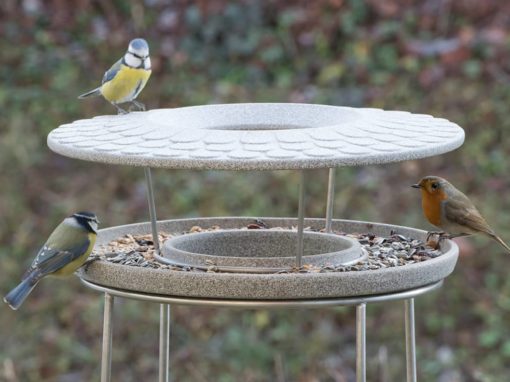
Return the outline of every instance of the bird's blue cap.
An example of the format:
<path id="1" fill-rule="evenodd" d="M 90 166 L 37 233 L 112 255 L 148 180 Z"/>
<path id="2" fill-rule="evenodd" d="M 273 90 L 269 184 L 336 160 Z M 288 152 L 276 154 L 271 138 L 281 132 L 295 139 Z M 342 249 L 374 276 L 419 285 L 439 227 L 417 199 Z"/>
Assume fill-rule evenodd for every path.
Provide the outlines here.
<path id="1" fill-rule="evenodd" d="M 148 44 L 146 40 L 141 38 L 136 38 L 131 41 L 129 45 L 134 49 L 137 50 L 148 50 L 149 48 Z"/>

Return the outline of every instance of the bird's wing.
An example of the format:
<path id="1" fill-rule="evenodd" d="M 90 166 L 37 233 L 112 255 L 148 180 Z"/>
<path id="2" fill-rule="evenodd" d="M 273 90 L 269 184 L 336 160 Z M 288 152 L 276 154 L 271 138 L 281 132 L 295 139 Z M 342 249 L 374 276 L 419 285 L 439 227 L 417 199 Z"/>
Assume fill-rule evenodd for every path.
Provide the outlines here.
<path id="1" fill-rule="evenodd" d="M 32 264 L 25 274 L 24 278 L 33 271 L 38 270 L 44 275 L 55 271 L 81 255 L 86 251 L 90 243 L 87 231 L 78 227 L 66 226 L 63 221 L 52 233 L 43 247 L 39 251 Z"/>
<path id="2" fill-rule="evenodd" d="M 27 271 L 27 275 L 31 273 L 35 270 L 43 276 L 57 271 L 74 260 L 83 255 L 88 248 L 90 243 L 88 239 L 87 241 L 69 250 L 58 250 L 50 247 L 44 246 L 40 251 L 29 270 Z"/>
<path id="3" fill-rule="evenodd" d="M 122 59 L 120 59 L 114 64 L 113 64 L 111 68 L 105 72 L 105 73 L 102 80 L 102 84 L 103 84 L 112 80 L 116 75 L 120 69 L 122 64 Z"/>
<path id="4" fill-rule="evenodd" d="M 492 229 L 467 197 L 465 199 L 459 200 L 451 198 L 446 201 L 444 205 L 444 210 L 446 218 L 450 221 L 462 226 L 466 226 L 475 231 L 478 231 L 490 234 L 494 233 Z"/>

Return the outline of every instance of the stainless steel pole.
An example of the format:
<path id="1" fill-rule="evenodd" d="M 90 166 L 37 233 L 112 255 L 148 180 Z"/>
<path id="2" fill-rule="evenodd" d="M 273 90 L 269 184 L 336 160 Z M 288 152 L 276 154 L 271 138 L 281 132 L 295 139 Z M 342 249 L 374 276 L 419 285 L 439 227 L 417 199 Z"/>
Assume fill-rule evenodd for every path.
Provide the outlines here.
<path id="1" fill-rule="evenodd" d="M 114 298 L 111 294 L 105 292 L 104 299 L 104 307 L 103 330 L 102 349 L 101 372 L 101 382 L 110 382 L 111 378 L 111 370 L 112 348 L 112 318 Z"/>
<path id="2" fill-rule="evenodd" d="M 356 382 L 366 382 L 366 303 L 362 303 L 356 306 Z"/>
<path id="3" fill-rule="evenodd" d="M 414 299 L 415 298 L 405 299 L 405 328 L 406 350 L 406 366 L 407 382 L 416 382 L 417 380 L 416 350 L 415 329 Z"/>
<path id="4" fill-rule="evenodd" d="M 149 210 L 154 247 L 155 250 L 158 255 L 160 254 L 160 246 L 158 233 L 157 228 L 157 220 L 155 204 L 153 188 L 152 182 L 151 169 L 148 167 L 145 168 L 145 173 L 147 189 Z"/>
<path id="5" fill-rule="evenodd" d="M 160 304 L 160 328 L 159 351 L 159 382 L 170 382 L 170 363 L 169 359 L 170 353 L 169 345 L 170 341 L 170 331 L 171 311 L 170 304 Z"/>
<path id="6" fill-rule="evenodd" d="M 300 171 L 299 191 L 298 214 L 298 237 L 296 259 L 296 267 L 300 268 L 302 264 L 302 258 L 304 250 L 303 239 L 304 241 L 304 214 L 305 192 L 305 170 Z"/>
<path id="7" fill-rule="evenodd" d="M 331 231 L 332 220 L 333 214 L 334 200 L 335 180 L 336 168 L 329 168 L 328 189 L 327 197 L 326 216 L 326 222 L 325 231 L 330 234 Z"/>

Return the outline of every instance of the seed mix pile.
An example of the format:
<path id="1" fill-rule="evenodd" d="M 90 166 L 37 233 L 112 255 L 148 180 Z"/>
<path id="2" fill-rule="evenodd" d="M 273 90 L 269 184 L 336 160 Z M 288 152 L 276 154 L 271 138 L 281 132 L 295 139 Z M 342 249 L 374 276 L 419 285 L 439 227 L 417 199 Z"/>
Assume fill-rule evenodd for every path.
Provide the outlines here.
<path id="1" fill-rule="evenodd" d="M 402 266 L 428 260 L 439 256 L 443 253 L 438 249 L 433 248 L 422 241 L 391 232 L 390 237 L 382 237 L 369 233 L 347 233 L 336 231 L 334 233 L 357 239 L 361 245 L 368 253 L 368 258 L 352 265 L 336 265 L 314 266 L 306 264 L 299 268 L 295 268 L 277 272 L 281 273 L 309 273 L 340 272 L 363 271 Z M 175 271 L 218 272 L 220 271 L 212 264 L 206 269 L 192 267 L 163 264 L 154 259 L 154 247 L 151 234 L 139 235 L 132 235 L 128 234 L 111 241 L 106 245 L 99 246 L 94 251 L 86 265 L 97 260 L 101 260 L 122 265 L 144 267 L 156 269 L 167 269 Z M 277 227 L 269 228 L 261 219 L 254 222 L 243 229 L 264 229 L 281 230 L 287 228 Z M 180 234 L 191 234 L 197 232 L 220 230 L 219 225 L 206 228 L 195 226 L 188 231 Z M 173 236 L 169 233 L 159 232 L 159 238 L 161 243 Z M 304 230 L 316 231 L 309 227 Z"/>

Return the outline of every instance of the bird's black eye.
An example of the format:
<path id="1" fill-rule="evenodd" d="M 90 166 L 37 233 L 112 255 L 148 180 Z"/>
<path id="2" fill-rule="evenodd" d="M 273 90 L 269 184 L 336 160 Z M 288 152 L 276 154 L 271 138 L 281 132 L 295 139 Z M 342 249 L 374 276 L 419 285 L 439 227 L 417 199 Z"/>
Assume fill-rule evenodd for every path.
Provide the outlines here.
<path id="1" fill-rule="evenodd" d="M 144 57 L 139 55 L 133 52 L 129 51 L 130 54 L 137 58 L 141 60 L 143 60 L 146 58 Z"/>
<path id="2" fill-rule="evenodd" d="M 433 183 L 432 182 L 431 187 L 433 190 L 437 190 L 439 187 L 439 183 Z"/>

